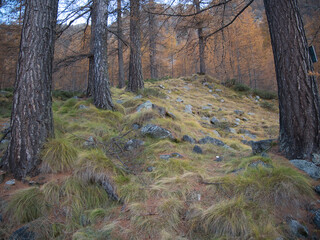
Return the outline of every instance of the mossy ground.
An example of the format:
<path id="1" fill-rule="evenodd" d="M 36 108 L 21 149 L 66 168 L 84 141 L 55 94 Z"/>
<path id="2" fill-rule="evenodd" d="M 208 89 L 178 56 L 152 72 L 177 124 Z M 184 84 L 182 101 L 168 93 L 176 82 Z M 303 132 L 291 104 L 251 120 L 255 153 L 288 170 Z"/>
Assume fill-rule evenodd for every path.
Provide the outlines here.
<path id="1" fill-rule="evenodd" d="M 257 140 L 278 137 L 278 113 L 274 107 L 270 110 L 247 94 L 223 86 L 217 81 L 207 76 L 193 76 L 193 77 L 146 82 L 146 90 L 140 93 L 143 98 L 139 98 L 123 89 L 112 89 L 114 102 L 118 101 L 115 112 L 95 109 L 90 99 L 78 98 L 71 98 L 64 100 L 55 97 L 53 107 L 56 138 L 48 141 L 42 152 L 42 168 L 46 183 L 32 188 L 20 183 L 8 190 L 1 184 L 1 195 L 8 204 L 4 204 L 1 212 L 5 211 L 4 221 L 0 226 L 1 237 L 6 238 L 22 224 L 28 224 L 38 235 L 40 239 L 220 239 L 273 239 L 286 234 L 286 227 L 283 223 L 289 208 L 291 215 L 300 216 L 300 221 L 308 225 L 305 217 L 305 205 L 313 200 L 314 196 L 310 180 L 292 167 L 275 151 L 269 153 L 269 159 L 251 155 L 251 148 L 241 142 L 244 140 Z M 140 136 L 139 130 L 131 130 L 134 123 L 142 125 L 149 123 L 157 124 L 171 131 L 176 140 L 163 139 L 158 140 Z M 200 145 L 203 150 L 203 155 L 192 152 L 194 145 L 180 140 L 186 134 L 198 140 L 206 136 L 217 138 L 229 145 L 231 149 L 206 144 Z M 129 138 L 140 138 L 146 143 L 137 150 L 128 153 L 116 152 L 117 148 L 112 145 L 115 139 L 121 146 Z M 175 115 L 175 119 L 161 116 L 157 111 L 153 110 L 136 113 L 136 106 L 148 100 Z M 121 199 L 120 204 L 110 199 L 100 183 L 106 179 L 113 185 L 116 193 Z M 261 161 L 271 166 L 270 168 L 259 167 L 251 168 L 249 164 L 256 161 Z M 174 157 L 167 160 L 161 159 L 159 155 L 180 153 L 184 158 Z M 239 132 L 246 130 L 255 135 L 256 139 L 242 133 L 229 133 L 228 126 Z M 215 117 L 221 120 L 222 124 L 214 125 L 202 117 Z M 184 113 L 186 104 L 192 105 L 193 114 Z M 206 80 L 213 87 L 212 92 L 202 83 Z M 263 100 L 273 106 L 277 106 L 277 100 Z M 245 113 L 240 117 L 233 110 L 241 110 Z M 216 156 L 224 157 L 222 162 L 215 162 Z M 175 101 L 180 97 L 184 103 Z M 239 172 L 232 173 L 236 169 L 243 169 Z M 241 119 L 238 127 L 236 118 Z M 214 130 L 221 134 L 218 138 Z M 118 137 L 127 133 L 122 139 Z"/>

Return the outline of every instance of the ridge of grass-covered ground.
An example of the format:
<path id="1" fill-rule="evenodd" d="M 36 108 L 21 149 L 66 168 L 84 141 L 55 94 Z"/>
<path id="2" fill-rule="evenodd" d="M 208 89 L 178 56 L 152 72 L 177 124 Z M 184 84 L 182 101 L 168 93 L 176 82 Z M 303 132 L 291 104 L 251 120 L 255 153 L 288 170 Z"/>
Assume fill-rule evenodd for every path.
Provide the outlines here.
<path id="1" fill-rule="evenodd" d="M 197 239 L 275 239 L 281 236 L 288 240 L 292 236 L 285 221 L 288 216 L 292 217 L 309 226 L 306 208 L 315 198 L 311 179 L 300 173 L 273 149 L 264 156 L 252 156 L 251 147 L 244 144 L 245 140 L 277 139 L 278 129 L 277 99 L 266 100 L 257 98 L 255 92 L 239 90 L 239 86 L 228 88 L 208 76 L 193 75 L 193 77 L 146 82 L 146 89 L 140 92 L 140 96 L 127 92 L 123 89 L 112 88 L 116 112 L 96 109 L 90 99 L 76 98 L 59 93 L 55 93 L 53 106 L 55 129 L 55 139 L 49 139 L 41 153 L 42 160 L 41 175 L 31 180 L 45 179 L 42 184 L 30 187 L 26 184 L 7 189 L 1 183 L 1 192 L 3 220 L 0 224 L 0 236 L 5 239 L 21 226 L 27 226 L 29 231 L 34 232 L 37 239 Z M 155 124 L 172 132 L 173 138 L 156 139 L 141 135 L 140 130 L 132 127 Z M 197 140 L 209 136 L 223 141 L 228 147 L 205 144 L 197 144 L 203 149 L 203 155 L 192 151 L 195 145 L 181 140 L 185 134 Z M 164 107 L 170 114 L 164 115 L 156 108 L 137 112 L 137 107 L 149 100 L 159 107 Z M 131 139 L 138 139 L 145 142 L 128 150 L 124 145 Z M 186 105 L 192 105 L 192 113 L 185 112 Z M 104 189 L 108 188 L 115 195 L 110 197 Z M 214 124 L 209 122 L 214 117 L 220 121 Z M 253 168 L 250 163 L 258 163 L 263 163 Z M 4 115 L 2 122 L 6 121 L 8 116 Z"/>

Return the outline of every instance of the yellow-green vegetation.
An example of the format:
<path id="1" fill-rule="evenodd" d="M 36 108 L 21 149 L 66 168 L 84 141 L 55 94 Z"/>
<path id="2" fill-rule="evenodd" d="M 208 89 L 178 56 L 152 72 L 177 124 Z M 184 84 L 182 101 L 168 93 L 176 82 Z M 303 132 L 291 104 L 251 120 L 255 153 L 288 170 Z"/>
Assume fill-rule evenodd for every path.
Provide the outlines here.
<path id="1" fill-rule="evenodd" d="M 32 230 L 40 234 L 41 239 L 169 239 L 274 239 L 279 236 L 285 236 L 286 232 L 279 226 L 284 219 L 282 209 L 290 209 L 297 214 L 313 196 L 310 180 L 292 167 L 287 165 L 283 159 L 270 152 L 268 157 L 252 156 L 250 146 L 244 145 L 245 141 L 278 138 L 278 116 L 275 110 L 265 111 L 269 106 L 277 106 L 277 101 L 273 93 L 254 91 L 243 86 L 230 83 L 230 88 L 221 85 L 219 81 L 208 76 L 196 76 L 145 82 L 146 89 L 140 92 L 139 97 L 122 89 L 111 88 L 116 111 L 108 111 L 95 108 L 91 100 L 76 98 L 65 99 L 70 95 L 64 92 L 56 92 L 53 107 L 56 138 L 48 140 L 41 152 L 43 172 L 50 172 L 50 181 L 39 187 L 28 188 L 15 193 L 10 197 L 7 212 L 11 225 L 0 227 L 7 230 L 1 232 L 12 232 L 11 226 L 17 223 L 32 223 Z M 155 124 L 170 131 L 175 139 L 159 139 L 142 136 L 139 129 L 132 129 L 133 124 L 144 126 L 148 124 Z M 137 107 L 148 100 L 171 113 L 164 116 L 155 108 L 136 112 Z M 227 146 L 196 143 L 206 135 L 224 142 Z M 130 150 L 124 147 L 130 138 L 143 140 L 144 144 Z M 116 202 L 107 194 L 106 189 L 111 189 L 120 201 Z M 195 139 L 195 143 L 186 142 L 181 139 L 185 134 Z M 192 151 L 196 144 L 201 147 L 203 155 Z M 212 124 L 206 117 L 216 117 L 220 123 Z M 192 114 L 184 112 L 187 104 L 192 105 Z M 257 101 L 249 95 L 259 95 L 265 100 Z M 213 87 L 210 93 L 205 82 Z M 236 110 L 244 111 L 240 115 Z M 253 133 L 257 137 L 251 139 Z M 215 161 L 221 158 L 222 162 Z"/>

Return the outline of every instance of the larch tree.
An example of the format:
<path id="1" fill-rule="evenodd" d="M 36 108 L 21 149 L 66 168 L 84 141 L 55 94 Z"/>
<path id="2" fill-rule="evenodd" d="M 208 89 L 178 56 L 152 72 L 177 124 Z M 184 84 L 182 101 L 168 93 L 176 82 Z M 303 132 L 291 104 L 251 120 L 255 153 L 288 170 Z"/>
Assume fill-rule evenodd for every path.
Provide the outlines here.
<path id="1" fill-rule="evenodd" d="M 93 55 L 94 49 L 94 31 L 96 23 L 96 17 L 94 3 L 93 3 L 90 9 L 91 17 L 91 26 L 90 31 L 91 29 L 90 40 L 90 44 L 89 63 L 88 81 L 86 95 L 88 97 L 93 96 L 94 86 L 94 53 Z"/>
<path id="2" fill-rule="evenodd" d="M 151 79 L 157 79 L 158 77 L 158 72 L 156 60 L 156 55 L 157 51 L 156 47 L 156 40 L 157 36 L 156 27 L 156 18 L 155 14 L 152 14 L 153 10 L 154 12 L 155 4 L 153 0 L 150 0 L 149 3 L 150 12 L 148 14 L 148 22 L 149 42 L 149 50 L 150 70 L 150 75 Z"/>
<path id="3" fill-rule="evenodd" d="M 302 20 L 297 4 L 297 0 L 264 0 L 274 57 L 278 87 L 280 118 L 280 148 L 286 155 L 289 159 L 298 158 L 310 158 L 312 153 L 319 153 L 320 141 L 320 120 L 319 93 L 315 77 L 310 74 L 313 70 L 312 62 L 308 50 L 308 45 Z"/>
<path id="4" fill-rule="evenodd" d="M 47 138 L 54 136 L 53 123 L 51 88 L 52 88 L 52 65 L 54 53 L 55 34 L 58 4 L 58 0 L 30 0 L 25 2 L 25 12 L 22 30 L 15 86 L 11 119 L 11 137 L 5 159 L 4 165 L 17 179 L 21 179 L 27 176 L 34 176 L 39 172 L 38 168 L 41 161 L 39 155 L 40 150 Z"/>
<path id="5" fill-rule="evenodd" d="M 142 71 L 141 54 L 141 38 L 140 33 L 141 35 L 140 28 L 140 0 L 130 0 L 130 49 L 129 72 L 129 78 L 127 90 L 133 92 L 138 92 L 139 90 L 144 88 L 144 84 Z"/>
<path id="6" fill-rule="evenodd" d="M 94 0 L 93 4 L 95 15 L 94 38 L 94 47 L 93 51 L 94 63 L 94 88 L 93 95 L 94 105 L 98 108 L 104 109 L 113 110 L 114 106 L 112 101 L 110 89 L 109 85 L 108 66 L 108 56 L 107 52 L 108 42 L 107 40 L 108 36 L 107 21 L 108 23 L 108 12 L 109 0 Z"/>
<path id="7" fill-rule="evenodd" d="M 122 88 L 125 87 L 124 67 L 123 50 L 123 44 L 121 38 L 123 37 L 122 22 L 122 7 L 121 0 L 117 0 L 117 25 L 118 43 L 118 84 L 118 88 Z"/>

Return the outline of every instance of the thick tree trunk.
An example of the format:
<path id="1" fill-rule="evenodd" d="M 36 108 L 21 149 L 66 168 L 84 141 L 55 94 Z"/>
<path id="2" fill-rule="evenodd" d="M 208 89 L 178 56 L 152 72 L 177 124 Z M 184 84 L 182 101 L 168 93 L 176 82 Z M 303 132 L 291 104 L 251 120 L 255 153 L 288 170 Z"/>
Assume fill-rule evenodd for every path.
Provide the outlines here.
<path id="1" fill-rule="evenodd" d="M 144 85 L 142 71 L 141 55 L 140 28 L 140 0 L 130 0 L 130 51 L 129 72 L 128 91 L 137 92 L 139 90 L 144 88 Z"/>
<path id="2" fill-rule="evenodd" d="M 203 29 L 200 25 L 197 30 L 198 34 L 199 53 L 200 69 L 199 73 L 201 74 L 205 74 L 206 73 L 205 56 L 205 40 L 203 36 Z M 200 7 L 200 3 L 199 0 L 194 0 L 194 4 L 196 8 L 196 12 L 200 12 L 201 11 Z"/>
<path id="3" fill-rule="evenodd" d="M 156 29 L 155 15 L 150 13 L 149 14 L 148 16 L 149 20 L 149 49 L 150 69 L 150 78 L 153 79 L 157 79 L 158 77 L 157 67 L 156 62 L 156 40 L 157 36 Z M 149 2 L 149 7 L 150 11 L 154 11 L 154 2 L 155 1 L 151 0 Z"/>
<path id="4" fill-rule="evenodd" d="M 88 79 L 88 83 L 87 87 L 86 96 L 89 97 L 93 96 L 94 86 L 94 54 L 93 56 L 94 48 L 94 31 L 96 23 L 96 18 L 95 9 L 94 2 L 91 8 L 91 27 L 90 46 L 89 67 Z"/>
<path id="5" fill-rule="evenodd" d="M 51 88 L 52 90 L 52 67 L 54 52 L 55 33 L 58 4 L 58 0 L 30 0 L 26 2 L 25 14 L 23 23 L 15 86 L 13 101 L 13 107 L 11 119 L 11 137 L 6 156 L 6 166 L 13 174 L 15 178 L 20 179 L 37 174 L 40 161 L 39 154 L 40 150 L 47 138 L 54 136 L 53 126 Z"/>
<path id="6" fill-rule="evenodd" d="M 125 87 L 124 69 L 123 50 L 123 44 L 121 40 L 122 39 L 118 39 L 118 79 L 119 77 L 118 84 L 118 88 L 122 88 Z M 117 33 L 120 38 L 123 36 L 122 25 L 122 19 L 121 0 L 117 0 Z"/>
<path id="7" fill-rule="evenodd" d="M 113 105 L 109 86 L 108 67 L 108 60 L 107 49 L 108 43 L 107 39 L 108 35 L 107 25 L 108 17 L 108 10 L 109 0 L 93 0 L 94 4 L 96 17 L 96 21 L 94 31 L 94 52 L 93 50 L 94 58 L 94 96 L 93 96 L 95 107 L 103 109 L 113 110 L 114 106 Z"/>
<path id="8" fill-rule="evenodd" d="M 278 87 L 280 118 L 280 149 L 285 152 L 287 158 L 309 158 L 312 152 L 319 152 L 320 134 L 319 97 L 317 85 L 314 77 L 308 74 L 313 68 L 308 49 L 303 23 L 297 5 L 297 0 L 264 0 L 271 38 L 274 56 Z"/>

